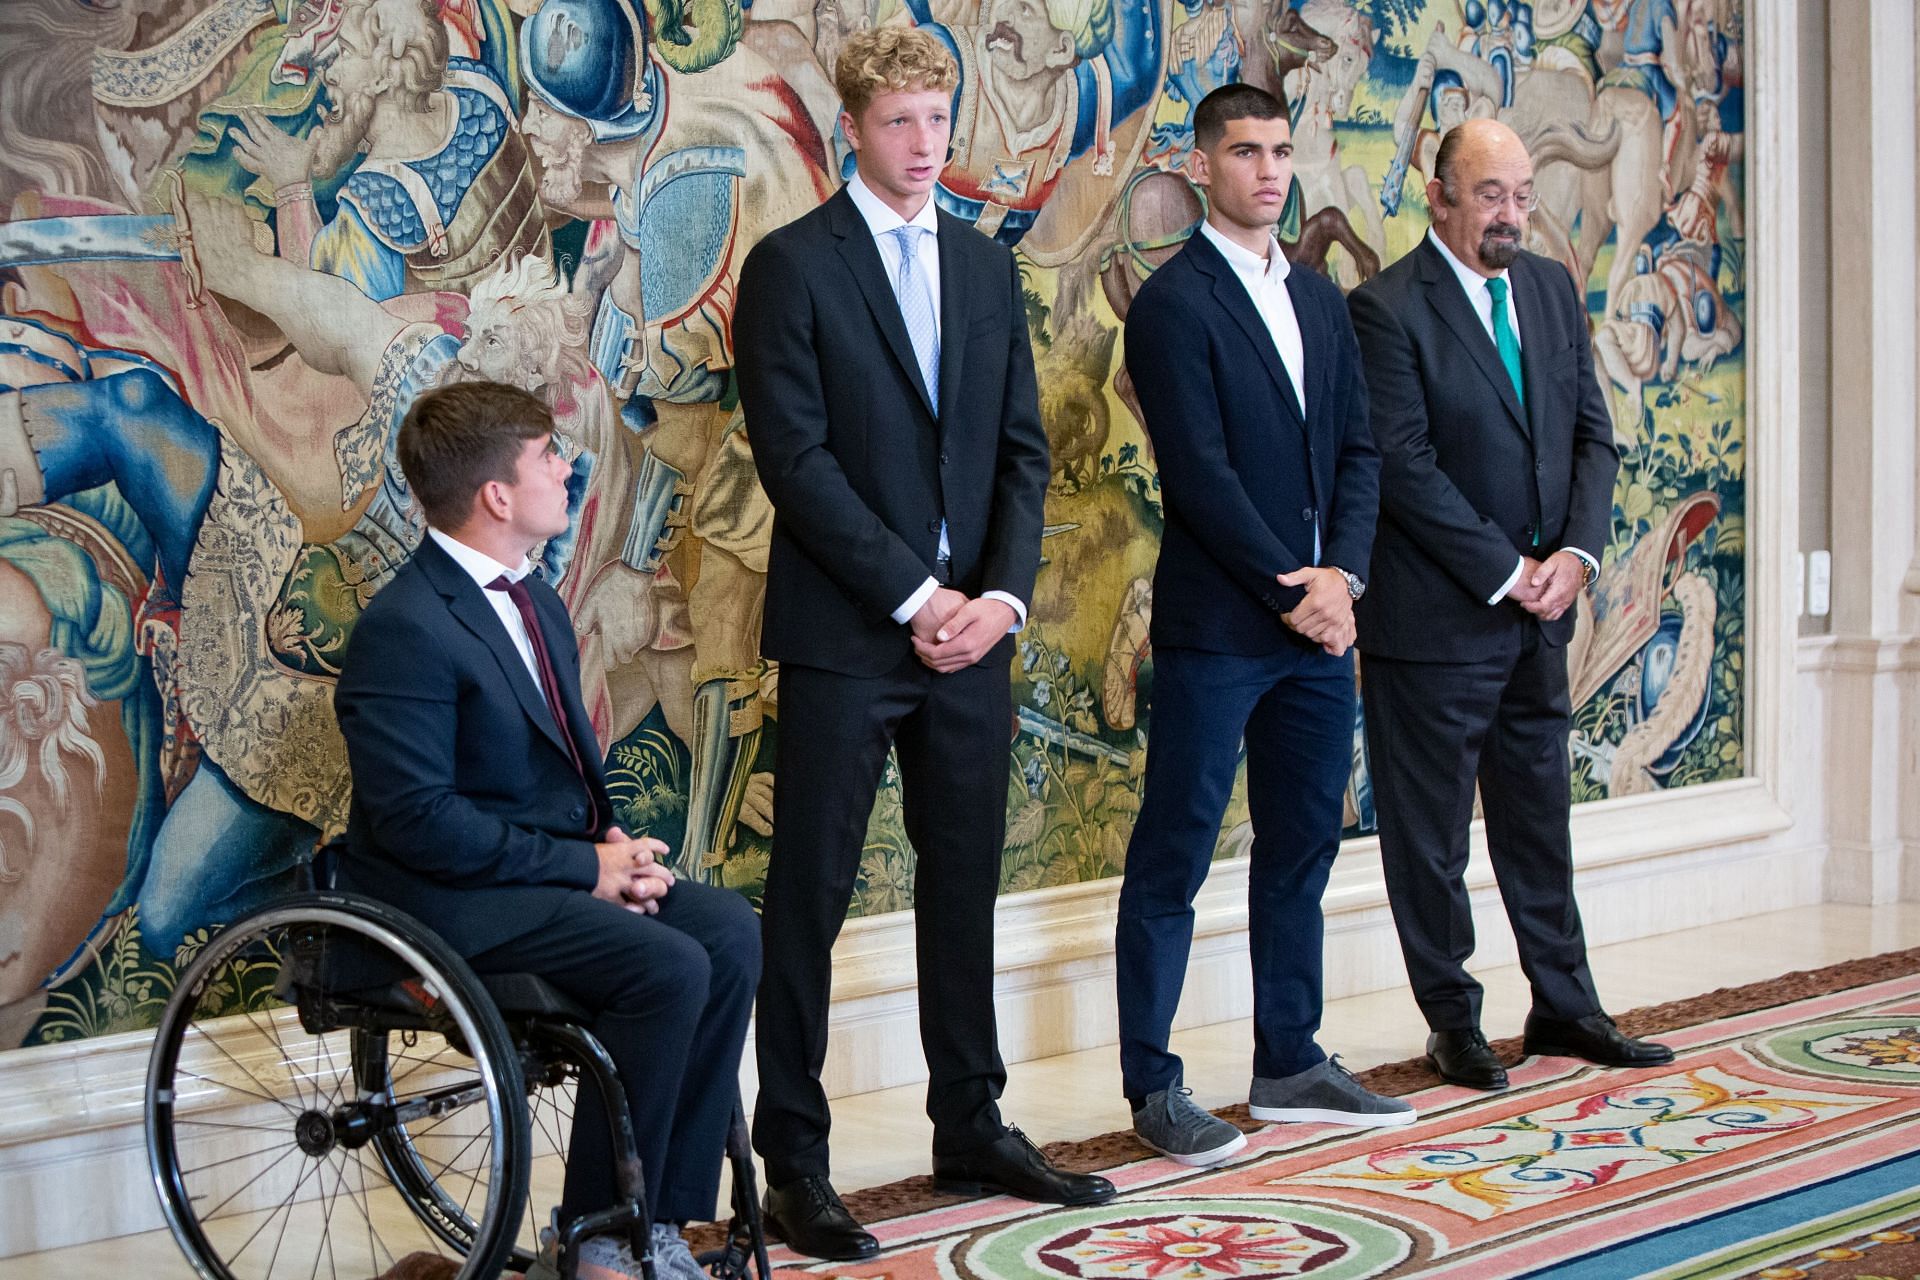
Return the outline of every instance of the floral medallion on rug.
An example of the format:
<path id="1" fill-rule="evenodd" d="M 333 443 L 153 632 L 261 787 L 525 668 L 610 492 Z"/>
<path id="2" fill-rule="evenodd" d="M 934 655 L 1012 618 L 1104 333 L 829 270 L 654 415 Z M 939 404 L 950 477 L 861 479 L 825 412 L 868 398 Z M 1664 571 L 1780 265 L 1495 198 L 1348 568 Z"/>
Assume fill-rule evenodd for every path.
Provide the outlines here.
<path id="1" fill-rule="evenodd" d="M 1393 1277 L 1715 1280 L 1856 1280 L 1920 1275 L 1920 949 L 1640 1011 L 1621 1020 L 1632 1034 L 1659 1033 L 1678 1053 L 1673 1065 L 1623 1072 L 1562 1058 L 1517 1058 L 1517 1041 L 1495 1045 L 1512 1065 L 1510 1090 L 1494 1095 L 1438 1084 L 1421 1063 L 1393 1064 L 1362 1076 L 1374 1088 L 1407 1096 L 1421 1111 L 1416 1125 L 1380 1132 L 1313 1124 L 1258 1126 L 1238 1107 L 1220 1113 L 1250 1131 L 1248 1149 L 1222 1167 L 1196 1171 L 1150 1155 L 1124 1133 L 1048 1149 L 1072 1168 L 1102 1168 L 1122 1192 L 1107 1206 L 1048 1211 L 1008 1197 L 963 1201 L 932 1196 L 920 1178 L 848 1197 L 884 1243 L 879 1257 L 858 1263 L 821 1263 L 776 1251 L 781 1275 L 897 1280 L 1244 1280 L 1304 1276 L 1327 1280 Z"/>

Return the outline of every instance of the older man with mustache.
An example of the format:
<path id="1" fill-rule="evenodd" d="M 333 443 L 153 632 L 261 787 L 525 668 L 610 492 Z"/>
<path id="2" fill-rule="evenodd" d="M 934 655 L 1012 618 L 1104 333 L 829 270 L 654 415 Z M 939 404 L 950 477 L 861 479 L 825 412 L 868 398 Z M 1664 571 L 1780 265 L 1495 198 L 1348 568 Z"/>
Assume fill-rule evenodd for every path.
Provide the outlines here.
<path id="1" fill-rule="evenodd" d="M 1427 189 L 1433 226 L 1421 245 L 1348 297 L 1371 396 L 1373 432 L 1381 453 L 1380 515 L 1367 594 L 1356 605 L 1358 644 L 1364 656 L 1364 710 L 1387 887 L 1416 999 L 1430 1027 L 1428 1053 L 1444 1079 L 1478 1089 L 1506 1088 L 1506 1072 L 1479 1029 L 1481 987 L 1464 968 L 1473 948 L 1473 920 L 1464 880 L 1476 781 L 1483 800 L 1489 850 L 1532 992 L 1525 1051 L 1630 1067 L 1671 1062 L 1667 1047 L 1626 1037 L 1602 1010 L 1590 972 L 1572 884 L 1568 743 L 1570 704 L 1566 655 L 1577 594 L 1594 579 L 1609 538 L 1617 458 L 1606 404 L 1592 367 L 1583 288 L 1558 264 L 1521 249 L 1535 197 L 1531 161 L 1520 139 L 1504 123 L 1474 119 L 1443 137 Z"/>

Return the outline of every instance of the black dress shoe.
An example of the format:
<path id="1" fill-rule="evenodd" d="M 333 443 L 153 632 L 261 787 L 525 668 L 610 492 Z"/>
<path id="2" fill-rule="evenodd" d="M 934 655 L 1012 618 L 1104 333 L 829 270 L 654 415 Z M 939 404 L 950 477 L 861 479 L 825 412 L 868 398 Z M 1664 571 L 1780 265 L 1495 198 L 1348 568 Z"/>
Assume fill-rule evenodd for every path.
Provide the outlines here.
<path id="1" fill-rule="evenodd" d="M 1606 1066 L 1630 1068 L 1663 1065 L 1674 1061 L 1673 1049 L 1655 1042 L 1630 1038 L 1620 1031 L 1610 1016 L 1603 1012 L 1597 1012 L 1574 1021 L 1554 1018 L 1537 1012 L 1529 1012 L 1525 1025 L 1523 1051 L 1531 1055 L 1575 1057 Z"/>
<path id="2" fill-rule="evenodd" d="M 1438 1074 L 1447 1082 L 1470 1088 L 1492 1091 L 1505 1090 L 1509 1084 L 1507 1072 L 1478 1028 L 1443 1030 L 1431 1033 L 1427 1041 L 1428 1057 Z"/>
<path id="3" fill-rule="evenodd" d="M 935 1190 L 943 1194 L 976 1196 L 991 1193 L 1002 1193 L 1037 1202 L 1076 1206 L 1104 1203 L 1117 1195 L 1113 1185 L 1101 1176 L 1069 1172 L 1053 1166 L 1019 1129 L 1011 1126 L 995 1141 L 958 1156 L 934 1156 L 933 1169 Z"/>
<path id="4" fill-rule="evenodd" d="M 768 1186 L 765 1202 L 765 1224 L 797 1253 L 828 1260 L 849 1261 L 871 1257 L 879 1251 L 879 1242 L 852 1217 L 825 1176 L 811 1176 L 779 1186 Z"/>

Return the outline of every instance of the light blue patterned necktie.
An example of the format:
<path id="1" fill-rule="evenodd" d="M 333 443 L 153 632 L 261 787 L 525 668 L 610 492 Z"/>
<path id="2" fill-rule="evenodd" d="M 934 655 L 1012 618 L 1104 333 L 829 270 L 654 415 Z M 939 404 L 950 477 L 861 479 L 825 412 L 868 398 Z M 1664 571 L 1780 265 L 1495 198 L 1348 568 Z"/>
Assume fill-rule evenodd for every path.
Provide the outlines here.
<path id="1" fill-rule="evenodd" d="M 890 231 L 900 249 L 900 263 L 896 284 L 896 291 L 903 319 L 915 353 L 931 403 L 937 408 L 939 401 L 940 336 L 929 283 L 919 266 L 917 248 L 918 238 L 926 232 L 922 227 L 903 225 Z"/>

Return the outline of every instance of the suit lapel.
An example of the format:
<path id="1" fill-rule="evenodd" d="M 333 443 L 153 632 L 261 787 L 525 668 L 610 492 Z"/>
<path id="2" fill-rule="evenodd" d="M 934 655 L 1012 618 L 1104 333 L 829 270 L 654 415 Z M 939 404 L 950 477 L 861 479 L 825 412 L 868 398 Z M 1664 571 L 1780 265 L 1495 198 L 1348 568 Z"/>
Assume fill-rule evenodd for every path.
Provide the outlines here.
<path id="1" fill-rule="evenodd" d="M 487 601 L 482 588 L 429 538 L 415 553 L 455 619 L 488 646 L 522 710 L 560 751 L 567 752 L 567 744 L 554 720 L 544 694 L 531 675 L 500 618 Z"/>
<path id="2" fill-rule="evenodd" d="M 1268 328 L 1244 285 L 1232 267 L 1200 231 L 1196 231 L 1189 240 L 1188 251 L 1193 253 L 1196 267 L 1212 279 L 1214 297 L 1243 332 L 1259 354 L 1263 365 L 1296 426 L 1305 432 L 1306 424 L 1289 376 Z"/>
<path id="3" fill-rule="evenodd" d="M 553 664 L 571 737 L 577 746 L 580 759 L 588 774 L 588 780 L 604 787 L 604 763 L 595 731 L 581 693 L 577 659 L 570 669 L 565 655 L 575 652 L 570 617 L 557 595 L 550 591 L 532 591 L 531 597 L 542 628 L 549 657 Z M 603 816 L 609 811 L 603 807 Z"/>
<path id="4" fill-rule="evenodd" d="M 1423 239 L 1417 251 L 1421 254 L 1422 275 L 1428 301 L 1497 393 L 1515 425 L 1526 431 L 1527 422 L 1513 385 L 1499 357 L 1498 351 L 1451 267 L 1431 243 Z M 1523 331 L 1527 328 L 1524 316 L 1521 322 Z"/>
<path id="5" fill-rule="evenodd" d="M 963 224 L 945 213 L 938 213 L 939 232 L 937 242 L 940 271 L 940 410 L 938 415 L 943 427 L 947 416 L 954 408 L 962 384 L 961 378 L 969 325 L 969 274 L 962 258 Z M 1024 318 L 1016 315 L 1015 324 L 1024 323 Z"/>
<path id="6" fill-rule="evenodd" d="M 860 290 L 887 345 L 919 393 L 930 414 L 938 415 L 924 384 L 900 308 L 870 229 L 844 188 L 829 200 L 831 229 L 840 237 L 839 253 Z"/>
<path id="7" fill-rule="evenodd" d="M 1287 280 L 1287 288 L 1301 336 L 1303 357 L 1302 383 L 1308 403 L 1324 407 L 1328 391 L 1325 380 L 1331 374 L 1326 364 L 1332 353 L 1319 350 L 1329 337 L 1324 326 L 1307 322 L 1311 307 L 1301 282 L 1300 269 L 1290 268 Z M 1311 433 L 1311 423 L 1302 410 L 1301 417 Z"/>
<path id="8" fill-rule="evenodd" d="M 1543 408 L 1547 389 L 1540 365 L 1551 350 L 1541 285 L 1531 272 L 1523 273 L 1516 269 L 1509 272 L 1521 339 L 1521 362 L 1524 385 L 1528 392 L 1525 408 L 1528 434 L 1533 438 L 1539 438 L 1538 428 L 1544 419 Z"/>

